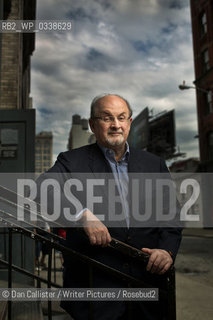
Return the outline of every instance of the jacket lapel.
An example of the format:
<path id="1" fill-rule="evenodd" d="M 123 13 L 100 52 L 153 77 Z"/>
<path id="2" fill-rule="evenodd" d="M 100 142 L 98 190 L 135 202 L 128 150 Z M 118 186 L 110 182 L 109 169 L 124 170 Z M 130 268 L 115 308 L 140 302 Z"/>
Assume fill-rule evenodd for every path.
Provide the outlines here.
<path id="1" fill-rule="evenodd" d="M 95 175 L 99 173 L 112 173 L 111 168 L 109 164 L 105 158 L 102 152 L 96 143 L 93 146 L 92 144 L 89 154 L 89 166 L 91 170 Z"/>

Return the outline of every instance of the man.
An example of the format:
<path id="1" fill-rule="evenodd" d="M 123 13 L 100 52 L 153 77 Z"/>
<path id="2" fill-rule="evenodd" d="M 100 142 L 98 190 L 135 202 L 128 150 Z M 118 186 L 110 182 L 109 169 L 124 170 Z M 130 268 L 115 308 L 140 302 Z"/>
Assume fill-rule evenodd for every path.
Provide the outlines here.
<path id="1" fill-rule="evenodd" d="M 153 274 L 163 275 L 170 267 L 177 253 L 181 239 L 181 229 L 175 228 L 132 228 L 129 224 L 132 214 L 127 205 L 125 210 L 126 226 L 122 228 L 108 227 L 95 216 L 89 209 L 85 208 L 79 213 L 79 218 L 83 223 L 83 234 L 74 228 L 67 229 L 67 245 L 73 249 L 114 268 L 134 276 L 143 278 Z M 95 98 L 91 105 L 90 127 L 95 135 L 97 143 L 60 154 L 55 164 L 49 172 L 94 173 L 112 173 L 115 177 L 121 173 L 124 177 L 124 184 L 128 185 L 128 173 L 151 173 L 168 172 L 163 160 L 144 151 L 129 148 L 127 140 L 132 120 L 132 111 L 128 102 L 119 95 L 107 94 Z M 84 301 L 80 302 L 72 301 L 62 301 L 61 306 L 76 320 L 85 320 L 90 318 L 100 320 L 109 320 L 127 319 L 128 312 L 125 302 L 121 301 L 117 302 L 101 301 L 92 304 Z M 91 271 L 85 264 L 65 256 L 64 271 L 64 287 L 89 287 Z M 135 263 L 123 256 L 113 252 L 108 246 L 112 237 L 138 248 L 150 256 L 146 270 L 142 270 Z M 131 319 L 164 319 L 161 303 L 155 302 L 133 302 L 131 309 Z M 124 286 L 121 282 L 95 269 L 93 273 L 93 287 L 119 287 Z M 122 185 L 118 191 L 122 194 Z"/>

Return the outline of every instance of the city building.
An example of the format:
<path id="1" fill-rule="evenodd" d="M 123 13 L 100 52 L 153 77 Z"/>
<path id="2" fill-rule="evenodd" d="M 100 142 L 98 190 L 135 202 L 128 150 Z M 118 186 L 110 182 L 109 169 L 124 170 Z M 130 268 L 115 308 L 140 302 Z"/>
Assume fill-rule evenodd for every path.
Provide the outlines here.
<path id="1" fill-rule="evenodd" d="M 53 137 L 52 132 L 48 132 L 42 131 L 36 135 L 35 144 L 36 149 L 35 150 L 35 171 L 36 173 L 40 173 L 44 172 L 49 169 L 52 165 L 53 151 Z"/>
<path id="2" fill-rule="evenodd" d="M 0 38 L 0 109 L 28 109 L 32 108 L 32 99 L 30 96 L 30 62 L 31 56 L 35 48 L 35 33 L 17 33 L 1 33 Z M 36 12 L 36 0 L 1 0 L 1 7 L 3 14 L 2 19 L 7 20 L 35 20 Z"/>
<path id="3" fill-rule="evenodd" d="M 72 118 L 72 125 L 69 136 L 68 145 L 68 150 L 72 150 L 73 149 L 78 148 L 85 145 L 90 144 L 95 142 L 95 139 L 94 134 L 88 131 L 88 120 L 86 119 L 82 119 L 80 115 L 75 114 Z"/>
<path id="4" fill-rule="evenodd" d="M 175 158 L 180 156 L 184 156 L 184 154 L 176 151 L 175 125 L 175 114 L 174 110 L 164 111 L 152 116 L 147 106 L 144 110 L 142 110 L 132 122 L 130 132 L 128 139 L 128 144 L 132 147 L 146 150 L 159 156 L 167 160 Z"/>
<path id="5" fill-rule="evenodd" d="M 32 99 L 30 96 L 30 62 L 31 56 L 35 48 L 35 33 L 7 32 L 0 32 L 0 172 L 34 172 L 35 168 L 34 164 L 35 160 L 35 109 L 32 108 Z M 0 18 L 5 23 L 9 25 L 14 21 L 23 20 L 35 20 L 36 10 L 36 0 L 0 0 Z"/>
<path id="6" fill-rule="evenodd" d="M 35 48 L 35 33 L 29 33 L 13 32 L 15 33 L 0 32 L 0 173 L 34 172 L 35 168 L 35 109 L 32 108 L 32 99 L 30 96 L 30 62 L 31 56 Z M 0 0 L 0 20 L 7 20 L 3 22 L 22 20 L 35 20 L 36 10 L 36 0 Z M 34 240 L 17 233 L 13 239 L 12 250 L 13 254 L 12 261 L 13 265 L 32 273 L 34 270 Z M 0 255 L 10 264 L 9 254 L 10 246 L 8 240 L 8 229 L 3 227 L 0 236 Z M 22 285 L 33 286 L 34 281 L 29 277 L 25 277 L 20 273 L 13 272 L 11 273 L 13 281 Z M 0 280 L 6 280 L 9 276 L 8 266 L 1 265 L 0 270 Z M 24 314 L 24 311 L 20 305 L 19 312 L 13 310 L 14 314 Z M 30 317 L 34 312 L 35 308 L 25 316 Z M 15 190 L 15 182 L 9 189 Z M 4 319 L 4 314 L 0 311 L 0 318 Z M 8 318 L 11 318 L 11 314 L 8 309 Z M 1 178 L 1 185 L 4 183 Z"/>
<path id="7" fill-rule="evenodd" d="M 196 92 L 197 98 L 198 129 L 199 131 L 199 142 L 201 166 L 202 170 L 207 171 L 213 171 L 213 0 L 191 0 L 192 36 L 193 35 L 194 60 L 195 72 L 195 79 L 194 83 L 197 88 Z"/>

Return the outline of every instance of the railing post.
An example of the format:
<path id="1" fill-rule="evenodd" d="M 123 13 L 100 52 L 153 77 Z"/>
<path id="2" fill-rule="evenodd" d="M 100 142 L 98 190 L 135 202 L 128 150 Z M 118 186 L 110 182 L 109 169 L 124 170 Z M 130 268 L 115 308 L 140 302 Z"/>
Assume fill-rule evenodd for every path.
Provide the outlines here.
<path id="1" fill-rule="evenodd" d="M 56 251 L 54 247 L 53 251 L 54 249 L 53 253 L 54 251 L 53 255 L 54 265 L 54 281 L 56 284 Z"/>
<path id="2" fill-rule="evenodd" d="M 40 270 L 39 266 L 40 268 L 39 260 L 39 256 L 36 262 L 37 264 L 34 266 L 37 267 L 38 271 L 37 269 L 37 275 L 40 276 Z M 37 256 L 38 244 L 39 246 L 39 241 L 35 239 L 35 249 L 36 253 L 35 253 Z M 41 282 L 39 277 L 37 280 L 37 288 L 41 288 Z"/>
<path id="3" fill-rule="evenodd" d="M 91 265 L 89 265 L 89 287 L 92 288 L 93 288 L 93 266 Z M 93 320 L 94 316 L 93 313 L 94 315 L 93 306 L 93 301 L 90 301 L 89 304 L 89 320 Z"/>
<path id="4" fill-rule="evenodd" d="M 167 290 L 168 298 L 167 302 L 168 308 L 168 320 L 176 320 L 176 291 L 175 274 L 175 269 L 173 266 L 168 277 L 167 278 Z"/>
<path id="5" fill-rule="evenodd" d="M 21 267 L 24 268 L 24 236 L 22 233 L 20 236 L 20 240 L 21 244 L 20 242 L 21 246 Z"/>
<path id="6" fill-rule="evenodd" d="M 11 289 L 12 287 L 12 229 L 10 228 L 8 228 L 9 233 L 8 234 L 9 239 L 8 240 L 8 272 L 8 289 Z M 8 320 L 12 320 L 12 302 L 10 299 L 8 302 Z"/>
<path id="7" fill-rule="evenodd" d="M 52 264 L 52 247 L 49 247 L 48 262 L 48 288 L 51 288 L 51 280 Z M 52 304 L 51 300 L 48 300 L 48 320 L 52 320 Z M 52 239 L 51 240 L 52 242 Z"/>
<path id="8" fill-rule="evenodd" d="M 5 227 L 3 232 L 4 234 L 3 233 L 4 239 L 4 260 L 7 260 L 7 234 L 8 232 L 6 228 Z"/>
<path id="9" fill-rule="evenodd" d="M 126 303 L 127 315 L 127 319 L 130 320 L 132 319 L 132 301 L 127 301 Z M 127 285 L 128 288 L 131 288 L 131 283 L 128 282 Z"/>

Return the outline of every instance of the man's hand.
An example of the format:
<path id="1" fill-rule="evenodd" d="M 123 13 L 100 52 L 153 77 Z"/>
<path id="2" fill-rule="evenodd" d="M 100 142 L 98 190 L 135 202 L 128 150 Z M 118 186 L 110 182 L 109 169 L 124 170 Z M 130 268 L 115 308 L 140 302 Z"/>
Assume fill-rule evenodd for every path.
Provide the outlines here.
<path id="1" fill-rule="evenodd" d="M 89 238 L 91 245 L 101 245 L 102 247 L 106 247 L 111 241 L 111 237 L 108 230 L 104 224 L 89 210 L 85 210 L 82 217 L 84 230 L 87 235 Z"/>
<path id="2" fill-rule="evenodd" d="M 150 255 L 146 270 L 152 273 L 161 274 L 159 275 L 166 273 L 164 272 L 168 271 L 171 266 L 173 262 L 173 260 L 169 253 L 167 251 L 160 249 L 156 249 L 142 248 L 141 250 L 145 253 L 149 254 Z"/>

